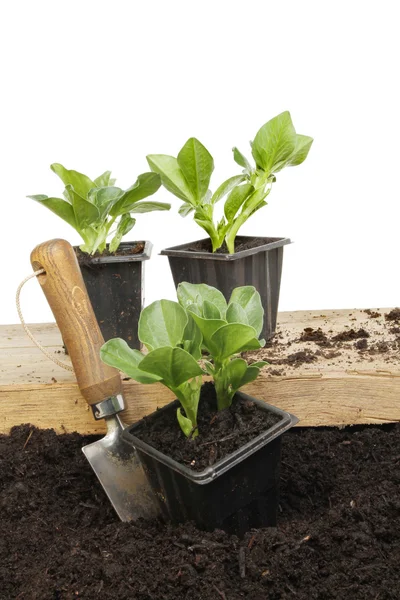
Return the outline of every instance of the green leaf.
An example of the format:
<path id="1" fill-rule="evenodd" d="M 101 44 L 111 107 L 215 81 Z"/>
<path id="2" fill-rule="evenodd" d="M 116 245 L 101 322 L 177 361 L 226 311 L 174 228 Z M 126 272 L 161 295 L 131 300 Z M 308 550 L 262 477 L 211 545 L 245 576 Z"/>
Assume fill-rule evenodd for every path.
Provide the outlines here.
<path id="1" fill-rule="evenodd" d="M 211 175 L 214 169 L 214 162 L 212 156 L 197 138 L 191 137 L 185 144 L 180 151 L 177 157 L 178 164 L 196 202 L 200 203 L 208 191 Z"/>
<path id="2" fill-rule="evenodd" d="M 182 343 L 184 333 L 188 320 L 188 318 L 183 308 L 176 302 L 164 300 L 154 302 L 142 310 L 139 320 L 138 333 L 140 341 L 145 344 L 150 351 L 160 347 L 170 346 L 173 347 Z"/>
<path id="3" fill-rule="evenodd" d="M 160 176 L 156 173 L 147 172 L 139 175 L 135 183 L 125 191 L 119 200 L 114 206 L 110 212 L 111 216 L 117 216 L 131 211 L 134 204 L 143 199 L 154 194 L 159 188 L 161 184 Z"/>
<path id="4" fill-rule="evenodd" d="M 154 172 L 159 174 L 164 187 L 173 194 L 184 201 L 196 206 L 196 201 L 181 170 L 176 158 L 171 156 L 153 154 L 155 155 L 148 155 L 147 160 L 150 167 Z"/>
<path id="5" fill-rule="evenodd" d="M 203 305 L 203 312 L 204 318 L 209 319 L 221 319 L 221 315 L 219 310 L 217 306 L 211 302 L 207 300 L 204 300 Z"/>
<path id="6" fill-rule="evenodd" d="M 197 360 L 200 359 L 202 355 L 201 350 L 202 341 L 203 337 L 200 330 L 196 324 L 192 316 L 189 313 L 188 318 L 188 322 L 185 328 L 183 336 L 183 348 Z"/>
<path id="7" fill-rule="evenodd" d="M 238 305 L 242 308 L 246 315 L 248 324 L 253 327 L 256 333 L 257 338 L 260 334 L 262 329 L 264 317 L 264 310 L 262 304 L 260 295 L 254 286 L 242 286 L 234 289 L 230 297 L 228 311 L 230 306 L 234 305 Z"/>
<path id="8" fill-rule="evenodd" d="M 258 208 L 262 206 L 265 199 L 269 194 L 271 190 L 269 189 L 264 190 L 264 188 L 259 188 L 252 193 L 245 201 L 243 205 L 241 214 L 245 214 L 249 218 Z"/>
<path id="9" fill-rule="evenodd" d="M 245 201 L 254 190 L 253 186 L 248 183 L 235 187 L 230 193 L 225 203 L 224 207 L 224 211 L 226 218 L 228 222 L 232 222 L 235 216 L 239 209 Z"/>
<path id="10" fill-rule="evenodd" d="M 295 166 L 299 165 L 304 162 L 308 155 L 310 149 L 313 142 L 313 138 L 298 134 L 296 136 L 296 144 L 295 149 L 285 166 Z"/>
<path id="11" fill-rule="evenodd" d="M 103 173 L 103 174 L 93 180 L 96 186 L 97 187 L 101 188 L 103 187 L 107 187 L 111 185 L 110 183 L 111 171 L 107 171 Z"/>
<path id="12" fill-rule="evenodd" d="M 260 340 L 255 337 L 254 338 L 244 344 L 238 351 L 239 352 L 245 352 L 250 351 L 257 350 L 265 346 L 266 341 L 263 339 Z"/>
<path id="13" fill-rule="evenodd" d="M 247 344 L 255 338 L 255 331 L 253 327 L 247 325 L 235 323 L 230 323 L 222 326 L 214 332 L 211 338 L 211 344 L 213 347 L 212 354 L 219 360 L 225 359 L 239 352 L 243 346 Z"/>
<path id="14" fill-rule="evenodd" d="M 111 206 L 117 202 L 124 192 L 119 188 L 110 186 L 109 187 L 95 188 L 90 191 L 88 195 L 88 201 L 96 205 L 99 210 L 100 216 L 100 220 L 108 216 Z"/>
<path id="15" fill-rule="evenodd" d="M 185 308 L 189 307 L 190 304 L 196 304 L 202 306 L 205 300 L 209 301 L 217 307 L 220 313 L 222 319 L 224 319 L 227 307 L 227 303 L 222 293 L 214 287 L 203 284 L 193 284 L 186 282 L 178 284 L 177 293 L 179 303 Z"/>
<path id="16" fill-rule="evenodd" d="M 101 359 L 104 363 L 117 369 L 125 373 L 139 383 L 148 384 L 154 383 L 161 380 L 161 378 L 141 370 L 139 366 L 144 356 L 137 350 L 132 350 L 122 338 L 114 338 L 105 343 L 100 350 L 100 355 Z"/>
<path id="17" fill-rule="evenodd" d="M 221 199 L 239 184 L 246 180 L 246 177 L 243 175 L 237 175 L 239 176 L 234 176 L 228 179 L 221 184 L 213 195 L 211 199 L 211 203 L 213 204 L 217 203 Z"/>
<path id="18" fill-rule="evenodd" d="M 74 212 L 78 229 L 83 230 L 100 221 L 100 213 L 98 208 L 94 204 L 80 196 L 70 184 L 66 184 L 65 192 L 68 196 L 72 205 Z"/>
<path id="19" fill-rule="evenodd" d="M 273 118 L 260 128 L 252 144 L 252 153 L 257 165 L 268 173 L 273 172 L 275 166 L 289 159 L 296 147 L 296 133 L 291 118 L 290 113 L 286 111 Z"/>
<path id="20" fill-rule="evenodd" d="M 241 323 L 247 325 L 252 324 L 248 322 L 247 314 L 240 304 L 234 302 L 230 302 L 227 311 L 226 316 L 226 320 L 230 323 Z"/>
<path id="21" fill-rule="evenodd" d="M 188 215 L 194 210 L 194 206 L 190 204 L 185 202 L 185 203 L 181 205 L 182 206 L 178 209 L 178 213 L 183 217 L 185 217 Z"/>
<path id="22" fill-rule="evenodd" d="M 191 434 L 193 429 L 193 425 L 190 419 L 189 419 L 183 415 L 180 406 L 177 410 L 177 419 L 180 426 L 185 436 L 187 437 Z"/>
<path id="23" fill-rule="evenodd" d="M 128 211 L 132 213 L 145 213 L 155 211 L 166 211 L 170 209 L 171 205 L 167 203 L 157 202 L 149 202 L 139 202 L 134 204 L 130 207 L 128 207 Z"/>
<path id="24" fill-rule="evenodd" d="M 203 343 L 212 354 L 215 349 L 211 340 L 213 335 L 218 329 L 227 324 L 225 320 L 219 319 L 205 319 L 199 316 L 195 313 L 188 309 L 188 313 L 192 316 L 195 322 L 200 330 L 203 337 Z"/>
<path id="25" fill-rule="evenodd" d="M 253 381 L 258 377 L 259 373 L 259 368 L 255 367 L 252 365 L 248 367 L 247 368 L 247 369 L 243 376 L 241 381 L 237 389 Z"/>
<path id="26" fill-rule="evenodd" d="M 49 197 L 45 195 L 32 195 L 26 197 L 32 199 L 46 207 L 74 228 L 77 229 L 77 225 L 75 216 L 73 208 L 71 204 L 64 200 L 60 198 L 53 197 Z"/>
<path id="27" fill-rule="evenodd" d="M 71 185 L 76 193 L 82 198 L 86 200 L 88 193 L 92 188 L 97 187 L 95 183 L 90 178 L 85 175 L 74 170 L 69 170 L 64 167 L 58 163 L 53 163 L 50 167 L 60 178 L 66 186 Z"/>
<path id="28" fill-rule="evenodd" d="M 244 155 L 238 150 L 239 149 L 235 147 L 232 149 L 235 162 L 240 166 L 241 166 L 250 174 L 253 170 L 251 165 Z"/>
<path id="29" fill-rule="evenodd" d="M 206 371 L 208 375 L 213 376 L 214 376 L 215 372 L 215 369 L 212 363 L 206 360 L 203 360 L 203 363 Z"/>
<path id="30" fill-rule="evenodd" d="M 236 358 L 231 361 L 227 366 L 225 370 L 225 377 L 234 392 L 243 384 L 241 382 L 248 368 L 247 362 L 240 358 Z"/>
<path id="31" fill-rule="evenodd" d="M 187 352 L 181 348 L 177 347 L 165 346 L 167 347 L 159 347 L 152 351 L 144 357 L 140 364 L 141 369 L 154 375 L 161 378 L 166 385 L 171 389 L 177 388 L 182 384 L 192 378 L 203 374 L 202 370 L 195 359 Z"/>
<path id="32" fill-rule="evenodd" d="M 114 237 L 109 245 L 109 252 L 115 252 L 118 248 L 121 242 L 123 236 L 125 235 L 132 229 L 136 222 L 136 219 L 132 218 L 129 213 L 125 213 L 121 218 L 118 224 L 117 231 Z"/>
<path id="33" fill-rule="evenodd" d="M 260 369 L 266 365 L 270 364 L 266 361 L 258 361 L 251 364 L 252 367 L 256 367 Z"/>

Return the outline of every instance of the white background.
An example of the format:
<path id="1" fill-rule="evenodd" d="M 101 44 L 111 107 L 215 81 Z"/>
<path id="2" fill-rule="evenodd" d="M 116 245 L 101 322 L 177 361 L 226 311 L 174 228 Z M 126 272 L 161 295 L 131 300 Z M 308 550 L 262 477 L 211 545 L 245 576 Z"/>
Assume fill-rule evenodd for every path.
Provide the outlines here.
<path id="1" fill-rule="evenodd" d="M 17 283 L 31 271 L 29 253 L 38 242 L 61 236 L 75 244 L 80 241 L 75 231 L 43 207 L 24 197 L 28 194 L 61 195 L 63 185 L 48 167 L 53 161 L 95 177 L 110 168 L 121 187 L 128 187 L 147 166 L 145 156 L 149 153 L 176 154 L 189 136 L 197 136 L 213 154 L 216 166 L 212 182 L 213 190 L 226 178 L 238 172 L 230 154 L 233 144 L 249 155 L 248 142 L 263 123 L 284 110 L 290 110 L 297 131 L 316 138 L 306 163 L 281 172 L 269 198 L 269 204 L 243 227 L 242 234 L 291 237 L 295 243 L 285 249 L 280 310 L 395 306 L 399 301 L 399 249 L 400 123 L 398 5 L 395 1 L 284 1 L 150 0 L 135 1 L 15 1 L 2 3 L 0 18 L 1 70 L 1 126 L 2 274 L 0 323 L 18 322 L 13 298 Z M 205 237 L 189 216 L 183 220 L 177 213 L 180 202 L 163 190 L 156 199 L 173 203 L 172 212 L 141 215 L 128 239 L 151 239 L 155 249 L 146 274 L 146 303 L 162 297 L 174 299 L 174 288 L 166 257 L 157 256 L 161 248 Z M 38 284 L 32 280 L 24 291 L 23 305 L 28 322 L 53 320 Z"/>

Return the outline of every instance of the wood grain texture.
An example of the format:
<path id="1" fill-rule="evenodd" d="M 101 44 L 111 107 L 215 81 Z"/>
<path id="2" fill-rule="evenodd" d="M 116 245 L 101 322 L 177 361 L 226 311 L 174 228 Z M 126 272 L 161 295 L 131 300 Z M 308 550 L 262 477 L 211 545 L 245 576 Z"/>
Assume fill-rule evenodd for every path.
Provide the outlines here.
<path id="1" fill-rule="evenodd" d="M 271 375 L 274 365 L 265 368 L 257 380 L 244 388 L 246 392 L 292 413 L 299 417 L 301 426 L 338 426 L 371 423 L 375 424 L 400 421 L 400 358 L 394 353 L 372 354 L 355 352 L 353 343 L 343 346 L 340 356 L 331 360 L 320 360 L 294 369 L 285 367 L 285 375 Z M 31 342 L 18 325 L 0 326 L 0 433 L 7 433 L 12 426 L 28 422 L 39 427 L 52 427 L 58 432 L 105 433 L 104 423 L 94 421 L 91 411 L 81 395 L 73 374 L 62 369 L 47 359 Z M 305 327 L 323 327 L 327 331 L 337 332 L 349 325 L 357 327 L 369 327 L 370 334 L 369 343 L 371 347 L 382 337 L 390 338 L 384 331 L 384 313 L 390 310 L 381 309 L 382 319 L 369 320 L 363 311 L 300 311 L 279 314 L 279 332 L 294 341 Z M 122 382 L 127 406 L 124 416 L 126 423 L 133 422 L 173 399 L 173 395 L 159 384 L 145 386 L 131 380 Z M 34 334 L 48 350 L 52 350 L 60 358 L 68 360 L 62 352 L 61 337 L 55 324 L 37 324 L 30 326 Z M 288 351 L 295 351 L 300 344 L 293 342 Z M 313 348 L 312 343 L 301 346 Z"/>
<path id="2" fill-rule="evenodd" d="M 88 404 L 95 404 L 110 396 L 119 394 L 121 390 L 120 379 L 118 371 L 104 364 L 100 359 L 99 353 L 104 340 L 93 311 L 73 248 L 66 240 L 56 239 L 41 244 L 34 249 L 31 254 L 31 263 L 34 270 L 45 269 L 46 273 L 39 275 L 37 278 L 47 299 L 68 350 L 81 392 Z"/>

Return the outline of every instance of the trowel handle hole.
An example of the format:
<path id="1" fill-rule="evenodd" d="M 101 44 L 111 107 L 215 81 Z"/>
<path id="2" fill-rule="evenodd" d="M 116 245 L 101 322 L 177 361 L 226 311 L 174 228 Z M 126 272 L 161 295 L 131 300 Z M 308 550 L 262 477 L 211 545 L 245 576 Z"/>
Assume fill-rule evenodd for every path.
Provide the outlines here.
<path id="1" fill-rule="evenodd" d="M 46 282 L 47 278 L 47 274 L 46 273 L 42 273 L 42 274 L 37 275 L 37 279 L 42 287 Z M 44 268 L 42 266 L 38 261 L 34 261 L 32 264 L 34 271 L 37 271 Z"/>

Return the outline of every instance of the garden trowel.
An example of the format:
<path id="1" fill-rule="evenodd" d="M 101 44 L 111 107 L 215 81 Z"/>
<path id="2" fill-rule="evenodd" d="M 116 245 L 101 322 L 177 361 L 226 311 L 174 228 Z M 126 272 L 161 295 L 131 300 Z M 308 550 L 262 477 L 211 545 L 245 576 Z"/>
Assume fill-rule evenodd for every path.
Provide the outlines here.
<path id="1" fill-rule="evenodd" d="M 105 419 L 108 431 L 105 437 L 100 440 L 83 447 L 83 451 L 92 467 L 121 520 L 125 521 L 155 517 L 158 513 L 157 505 L 135 449 L 123 441 L 122 436 L 124 425 L 118 415 L 124 408 L 120 375 L 117 370 L 102 363 L 100 359 L 100 349 L 104 341 L 92 308 L 73 248 L 67 241 L 56 239 L 37 246 L 31 254 L 31 262 L 35 271 L 42 268 L 46 271 L 37 277 L 54 315 L 70 357 L 81 393 L 92 409 L 95 419 Z"/>

